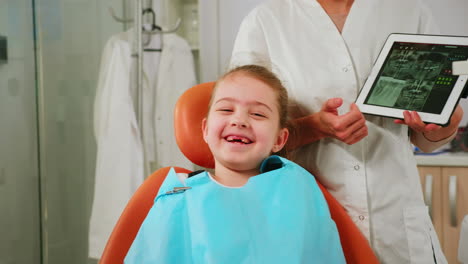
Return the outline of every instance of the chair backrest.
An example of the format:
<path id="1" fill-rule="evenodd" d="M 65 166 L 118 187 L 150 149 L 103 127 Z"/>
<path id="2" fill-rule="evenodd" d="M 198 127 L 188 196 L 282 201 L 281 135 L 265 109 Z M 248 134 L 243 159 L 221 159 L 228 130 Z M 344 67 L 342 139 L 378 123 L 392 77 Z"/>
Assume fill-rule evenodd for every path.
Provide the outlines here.
<path id="1" fill-rule="evenodd" d="M 203 139 L 202 126 L 201 128 L 203 118 L 207 115 L 209 103 L 215 82 L 207 82 L 195 86 L 189 89 L 183 94 L 180 96 L 176 104 L 174 113 L 175 135 L 178 146 L 184 155 L 195 164 L 205 168 L 214 168 L 214 159 L 208 146 Z"/>
<path id="2" fill-rule="evenodd" d="M 177 101 L 174 118 L 176 139 L 179 147 L 185 156 L 195 164 L 207 168 L 214 168 L 214 161 L 211 152 L 204 141 L 201 126 L 201 120 L 206 116 L 211 95 L 215 82 L 210 82 L 197 85 L 187 90 Z M 111 264 L 122 263 L 138 231 L 140 226 L 153 204 L 154 199 L 169 169 L 167 166 L 155 172 L 149 177 L 144 182 L 137 190 L 122 213 L 108 241 L 100 261 L 103 264 Z M 319 183 L 321 189 L 331 211 L 331 215 L 337 226 L 347 263 L 362 263 L 371 264 L 379 263 L 368 242 L 338 201 Z M 176 168 L 176 172 L 188 172 L 188 170 L 181 168 Z"/>

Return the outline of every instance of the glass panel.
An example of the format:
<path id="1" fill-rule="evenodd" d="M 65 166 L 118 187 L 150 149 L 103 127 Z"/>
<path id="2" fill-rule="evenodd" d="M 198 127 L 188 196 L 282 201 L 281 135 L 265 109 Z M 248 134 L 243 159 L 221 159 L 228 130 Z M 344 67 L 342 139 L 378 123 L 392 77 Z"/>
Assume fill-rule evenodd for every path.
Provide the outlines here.
<path id="1" fill-rule="evenodd" d="M 0 2 L 0 34 L 7 42 L 7 60 L 0 60 L 0 205 L 0 263 L 40 263 L 41 250 L 40 245 L 39 175 L 38 171 L 36 110 L 35 87 L 35 69 L 33 33 L 32 8 L 32 0 L 9 0 Z"/>
<path id="2" fill-rule="evenodd" d="M 114 34 L 123 31 L 124 26 L 112 19 L 107 7 L 113 7 L 117 14 L 122 17 L 123 0 L 35 0 L 36 10 L 37 40 L 39 47 L 39 70 L 41 78 L 39 89 L 40 93 L 41 138 L 41 173 L 43 205 L 44 247 L 44 264 L 75 264 L 91 263 L 88 259 L 88 228 L 93 196 L 96 149 L 93 131 L 93 107 L 101 56 L 106 41 Z"/>

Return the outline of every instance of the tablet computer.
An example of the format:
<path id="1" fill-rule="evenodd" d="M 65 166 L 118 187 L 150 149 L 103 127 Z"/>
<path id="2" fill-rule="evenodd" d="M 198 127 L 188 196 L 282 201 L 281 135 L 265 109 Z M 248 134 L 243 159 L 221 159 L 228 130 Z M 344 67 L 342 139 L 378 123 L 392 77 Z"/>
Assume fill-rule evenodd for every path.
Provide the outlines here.
<path id="1" fill-rule="evenodd" d="M 386 41 L 366 81 L 357 98 L 356 103 L 363 113 L 400 119 L 404 119 L 403 114 L 404 110 L 417 111 L 424 122 L 437 124 L 444 126 L 448 124 L 451 116 L 464 90 L 468 75 L 452 76 L 452 62 L 456 61 L 467 60 L 468 56 L 468 37 L 432 35 L 402 34 L 390 34 Z"/>

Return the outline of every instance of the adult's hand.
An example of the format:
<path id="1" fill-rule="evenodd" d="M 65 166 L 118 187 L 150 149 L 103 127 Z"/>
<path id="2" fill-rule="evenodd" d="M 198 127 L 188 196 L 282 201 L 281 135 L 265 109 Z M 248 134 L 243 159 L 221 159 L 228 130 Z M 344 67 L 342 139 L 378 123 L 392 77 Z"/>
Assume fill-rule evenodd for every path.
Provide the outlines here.
<path id="1" fill-rule="evenodd" d="M 338 115 L 338 109 L 343 104 L 343 100 L 340 98 L 333 98 L 326 101 L 323 105 L 320 112 L 318 113 L 319 127 L 322 133 L 327 137 L 335 138 L 350 145 L 358 142 L 366 136 L 368 135 L 368 131 L 365 118 L 355 103 L 351 103 L 349 112 L 342 115 Z"/>
<path id="2" fill-rule="evenodd" d="M 434 124 L 427 124 L 422 121 L 419 115 L 416 111 L 403 111 L 404 120 L 394 120 L 395 123 L 400 124 L 408 125 L 412 131 L 423 135 L 427 140 L 435 142 L 443 140 L 449 137 L 454 134 L 457 129 L 460 122 L 463 116 L 463 109 L 458 105 L 455 110 L 451 118 L 448 126 L 444 127 Z"/>
<path id="3" fill-rule="evenodd" d="M 315 142 L 321 139 L 329 137 L 337 139 L 348 144 L 353 144 L 359 141 L 367 135 L 368 131 L 364 116 L 353 102 L 350 107 L 350 111 L 345 114 L 341 115 L 338 114 L 338 109 L 343 104 L 343 100 L 340 98 L 333 98 L 326 101 L 322 106 L 319 112 L 292 121 L 291 131 L 290 136 L 286 145 L 287 149 L 291 150 L 304 145 Z"/>
<path id="4" fill-rule="evenodd" d="M 403 112 L 404 120 L 397 119 L 393 121 L 395 122 L 393 123 L 399 124 L 403 124 L 409 126 L 414 132 L 423 133 L 432 131 L 436 131 L 442 128 L 441 126 L 434 124 L 427 124 L 422 121 L 419 115 L 416 111 L 407 111 L 407 110 Z"/>

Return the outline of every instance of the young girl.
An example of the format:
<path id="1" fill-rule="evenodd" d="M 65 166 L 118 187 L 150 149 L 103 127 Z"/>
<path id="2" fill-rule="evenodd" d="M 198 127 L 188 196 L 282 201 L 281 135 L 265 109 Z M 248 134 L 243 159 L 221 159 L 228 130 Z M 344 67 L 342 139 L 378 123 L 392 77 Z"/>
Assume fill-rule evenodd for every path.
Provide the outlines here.
<path id="1" fill-rule="evenodd" d="M 313 176 L 294 163 L 278 156 L 269 156 L 280 151 L 286 143 L 289 133 L 287 127 L 287 92 L 280 82 L 271 72 L 260 66 L 248 65 L 233 69 L 218 80 L 210 102 L 208 114 L 202 124 L 204 138 L 214 156 L 215 168 L 213 173 L 203 172 L 191 177 L 176 174 L 172 169 L 161 187 L 155 201 L 125 259 L 125 263 L 306 263 L 345 263 L 337 229 L 331 217 L 325 200 Z"/>

